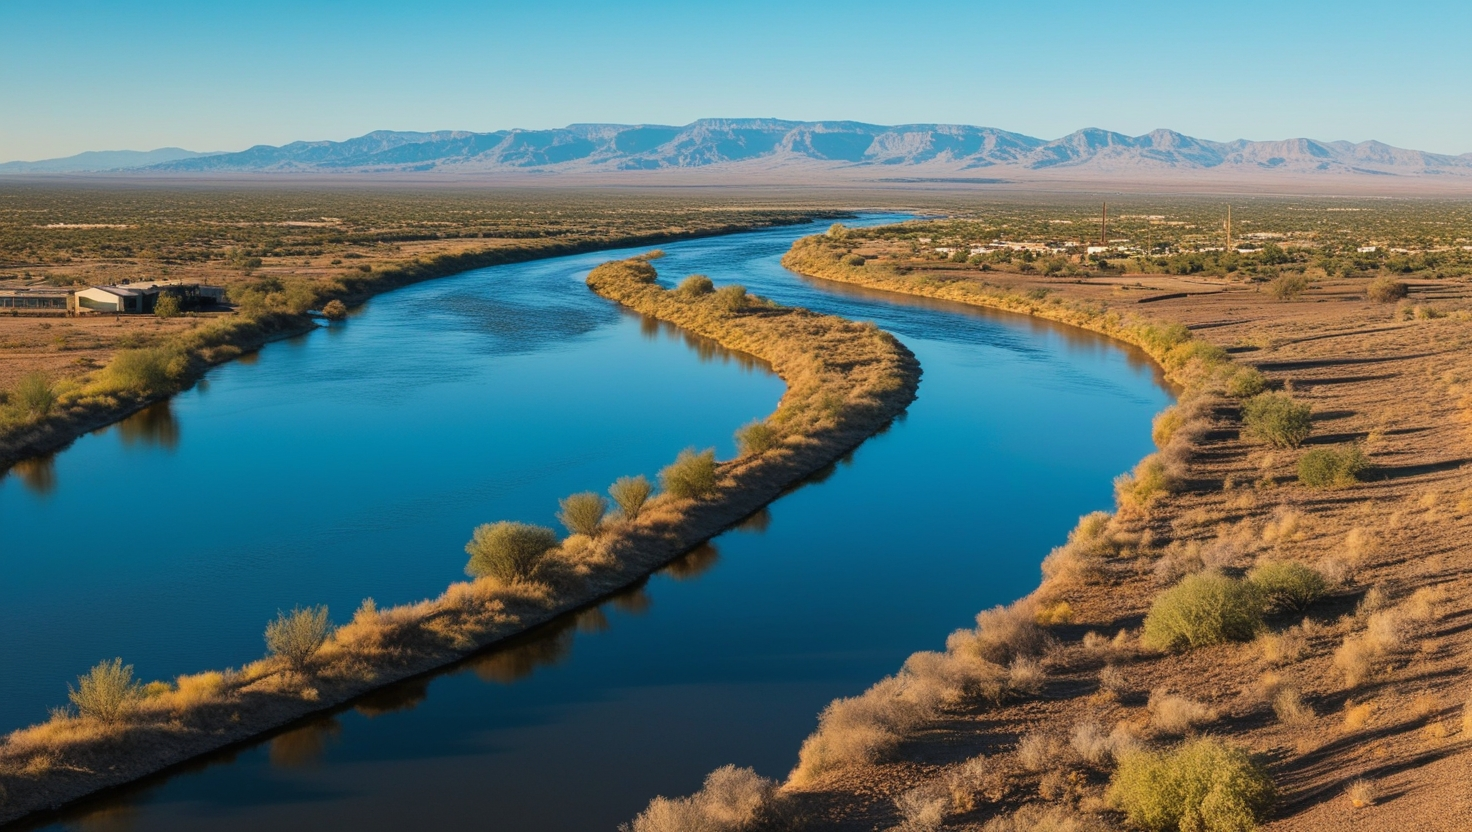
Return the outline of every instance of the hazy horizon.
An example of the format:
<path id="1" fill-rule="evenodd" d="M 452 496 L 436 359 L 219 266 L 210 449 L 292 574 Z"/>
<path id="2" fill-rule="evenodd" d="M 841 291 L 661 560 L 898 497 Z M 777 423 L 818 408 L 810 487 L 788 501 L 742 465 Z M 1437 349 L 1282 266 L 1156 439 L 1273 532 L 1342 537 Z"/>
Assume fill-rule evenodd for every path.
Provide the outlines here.
<path id="1" fill-rule="evenodd" d="M 867 0 L 838 7 L 754 2 L 696 9 L 655 0 L 609 6 L 574 0 L 526 6 L 487 6 L 447 0 L 410 7 L 387 3 L 227 3 L 205 6 L 162 0 L 141 8 L 94 2 L 56 6 L 0 4 L 0 112 L 0 159 L 33 161 L 93 151 L 179 147 L 200 151 L 230 151 L 302 140 L 342 140 L 382 129 L 495 131 L 557 128 L 573 123 L 686 124 L 702 117 L 753 114 L 807 121 L 848 120 L 882 125 L 928 123 L 988 126 L 1051 139 L 1092 125 L 1133 136 L 1161 127 L 1216 141 L 1309 138 L 1386 144 L 1453 155 L 1467 154 L 1472 113 L 1452 105 L 1463 98 L 1459 80 L 1472 75 L 1472 58 L 1458 41 L 1472 25 L 1472 9 L 1413 2 L 1392 16 L 1362 0 L 1339 4 L 1333 13 L 1251 0 L 1223 10 L 1147 2 L 1101 7 L 1072 0 L 1045 10 L 1014 5 L 945 3 L 901 8 Z"/>

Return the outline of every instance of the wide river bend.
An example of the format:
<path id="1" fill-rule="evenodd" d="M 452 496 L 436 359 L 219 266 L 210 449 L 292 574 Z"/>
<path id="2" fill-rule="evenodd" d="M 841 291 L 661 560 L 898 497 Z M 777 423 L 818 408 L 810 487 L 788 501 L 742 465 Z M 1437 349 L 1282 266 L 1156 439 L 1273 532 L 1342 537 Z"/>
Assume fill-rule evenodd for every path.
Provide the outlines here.
<path id="1" fill-rule="evenodd" d="M 919 397 L 905 417 L 834 468 L 628 593 L 429 678 L 393 687 L 352 708 L 77 809 L 45 829 L 211 830 L 415 829 L 613 830 L 656 794 L 688 794 L 710 769 L 730 761 L 781 778 L 828 700 L 861 691 L 919 649 L 934 649 L 980 609 L 1020 597 L 1037 585 L 1039 561 L 1084 512 L 1111 506 L 1111 479 L 1149 450 L 1149 420 L 1170 398 L 1142 353 L 1082 331 L 1021 317 L 807 280 L 779 267 L 793 239 L 822 230 L 826 223 L 669 244 L 657 264 L 666 283 L 697 272 L 788 304 L 879 323 L 914 350 L 925 370 Z M 733 428 L 773 409 L 783 387 L 761 364 L 619 310 L 581 285 L 592 265 L 635 252 L 611 251 L 478 270 L 381 295 L 351 319 L 214 370 L 200 387 L 0 480 L 0 629 L 17 637 L 0 640 L 0 726 L 35 722 L 65 699 L 65 682 L 99 659 L 120 654 L 148 679 L 249 661 L 261 655 L 264 621 L 293 604 L 328 603 L 338 621 L 369 595 L 383 605 L 432 596 L 461 574 L 462 546 L 474 524 L 503 518 L 551 524 L 558 497 L 662 466 L 683 446 L 712 446 L 729 456 Z M 853 225 L 901 220 L 874 214 Z"/>

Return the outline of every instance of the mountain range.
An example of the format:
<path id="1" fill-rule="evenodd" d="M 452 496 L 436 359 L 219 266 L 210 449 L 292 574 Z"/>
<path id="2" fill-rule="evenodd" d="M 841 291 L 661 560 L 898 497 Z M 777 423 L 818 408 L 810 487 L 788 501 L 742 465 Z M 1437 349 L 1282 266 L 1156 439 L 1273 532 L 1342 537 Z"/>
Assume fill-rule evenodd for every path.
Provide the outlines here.
<path id="1" fill-rule="evenodd" d="M 415 172 L 559 174 L 698 169 L 738 171 L 795 167 L 812 172 L 862 173 L 870 177 L 984 174 L 989 177 L 1050 171 L 1124 175 L 1200 171 L 1419 177 L 1472 177 L 1472 153 L 1456 156 L 1396 148 L 1373 140 L 1359 143 L 1305 139 L 1215 142 L 1162 129 L 1137 137 L 1090 127 L 1051 141 L 993 128 L 934 124 L 886 126 L 844 121 L 801 122 L 772 119 L 704 119 L 685 126 L 582 124 L 547 130 L 402 132 L 378 131 L 346 141 L 295 142 L 280 146 L 260 145 L 241 152 L 200 154 L 173 148 L 141 153 L 127 151 L 83 154 L 65 159 L 0 165 L 0 173 L 115 171 L 170 173 Z"/>

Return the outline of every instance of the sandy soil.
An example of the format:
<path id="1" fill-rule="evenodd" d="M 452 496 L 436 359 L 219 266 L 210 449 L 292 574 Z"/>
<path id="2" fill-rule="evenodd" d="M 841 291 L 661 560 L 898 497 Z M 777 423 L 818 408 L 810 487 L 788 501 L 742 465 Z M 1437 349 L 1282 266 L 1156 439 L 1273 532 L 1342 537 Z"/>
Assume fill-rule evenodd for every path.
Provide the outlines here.
<path id="1" fill-rule="evenodd" d="M 1051 676 L 1042 696 L 1002 707 L 957 707 L 907 738 L 899 753 L 882 764 L 851 768 L 796 792 L 797 804 L 825 829 L 884 829 L 902 823 L 894 798 L 915 787 L 937 786 L 966 759 L 986 754 L 991 779 L 978 806 L 948 815 L 946 828 L 974 828 L 1031 801 L 1065 805 L 1113 826 L 1121 817 L 1100 810 L 1108 768 L 1088 766 L 1063 750 L 1041 771 L 1026 770 L 1015 751 L 1021 738 L 1034 731 L 1057 737 L 1065 747 L 1073 727 L 1091 719 L 1108 730 L 1120 723 L 1155 743 L 1171 739 L 1150 724 L 1148 700 L 1153 690 L 1189 697 L 1217 712 L 1197 728 L 1246 747 L 1267 763 L 1281 793 L 1269 830 L 1457 830 L 1471 828 L 1472 721 L 1464 721 L 1464 707 L 1472 695 L 1472 552 L 1472 324 L 1465 313 L 1472 285 L 1448 280 L 1411 285 L 1411 297 L 1399 305 L 1370 303 L 1364 297 L 1365 280 L 1322 281 L 1296 301 L 1278 301 L 1248 286 L 1213 280 L 1126 276 L 1077 282 L 947 269 L 946 276 L 1092 300 L 1164 322 L 1180 322 L 1313 405 L 1315 431 L 1302 450 L 1276 451 L 1241 435 L 1237 407 L 1219 400 L 1189 462 L 1183 490 L 1156 507 L 1145 525 L 1154 554 L 1112 561 L 1102 582 L 1074 587 L 1062 596 L 1074 610 L 1072 623 L 1051 628 L 1062 645 L 1046 660 Z M 1230 541 L 1250 557 L 1266 555 L 1312 562 L 1335 556 L 1352 567 L 1343 589 L 1301 615 L 1272 618 L 1275 631 L 1294 626 L 1303 636 L 1302 656 L 1269 661 L 1261 643 L 1223 645 L 1172 656 L 1082 644 L 1084 634 L 1135 631 L 1162 583 L 1152 575 L 1156 557 L 1173 543 Z M 1343 640 L 1364 631 L 1365 618 L 1354 613 L 1369 595 L 1384 595 L 1383 608 L 1399 610 L 1402 640 L 1368 679 L 1350 686 L 1332 656 Z M 1297 460 L 1309 448 L 1361 442 L 1374 464 L 1362 483 L 1341 490 L 1311 490 L 1297 483 Z M 1272 709 L 1274 690 L 1295 688 L 1311 711 L 1289 724 Z M 1373 784 L 1374 804 L 1356 808 L 1345 792 L 1361 778 Z M 1122 671 L 1123 684 L 1105 691 L 1099 671 L 1108 662 Z M 1417 320 L 1413 307 L 1430 305 L 1452 316 Z M 908 291 L 933 295 L 935 283 Z"/>

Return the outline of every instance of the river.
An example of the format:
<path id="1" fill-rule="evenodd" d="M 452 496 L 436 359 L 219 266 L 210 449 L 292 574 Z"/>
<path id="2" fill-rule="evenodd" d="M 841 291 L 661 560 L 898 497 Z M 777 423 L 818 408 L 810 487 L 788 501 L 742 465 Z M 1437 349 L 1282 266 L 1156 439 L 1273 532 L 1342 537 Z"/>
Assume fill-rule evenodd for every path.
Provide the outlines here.
<path id="1" fill-rule="evenodd" d="M 786 303 L 879 323 L 913 349 L 925 370 L 919 397 L 904 418 L 830 470 L 630 592 L 434 677 L 394 687 L 337 714 L 77 809 L 47 829 L 613 829 L 656 795 L 690 793 L 710 769 L 730 761 L 781 778 L 828 700 L 861 691 L 917 650 L 937 648 L 980 609 L 1017 598 L 1037 584 L 1039 561 L 1083 513 L 1111 505 L 1111 479 L 1149 450 L 1149 419 L 1170 397 L 1141 353 L 1084 332 L 1021 317 L 807 281 L 779 267 L 780 254 L 817 224 L 675 243 L 657 263 L 666 284 L 698 272 Z M 631 473 L 652 473 L 681 447 L 714 445 L 729 456 L 731 429 L 773 408 L 782 386 L 759 365 L 618 310 L 580 285 L 592 265 L 627 252 L 605 252 L 480 270 L 382 295 L 348 321 L 211 372 L 206 388 L 176 398 L 168 412 L 103 432 L 0 484 L 0 517 L 36 518 L 27 533 L 0 526 L 0 625 L 35 637 L 0 645 L 7 673 L 2 715 L 14 725 L 65 699 L 65 681 L 99 658 L 121 655 L 149 679 L 260 656 L 260 627 L 279 607 L 327 601 L 341 621 L 365 595 L 387 604 L 433 594 L 458 575 L 470 527 L 495 518 L 551 523 L 556 498 Z"/>

